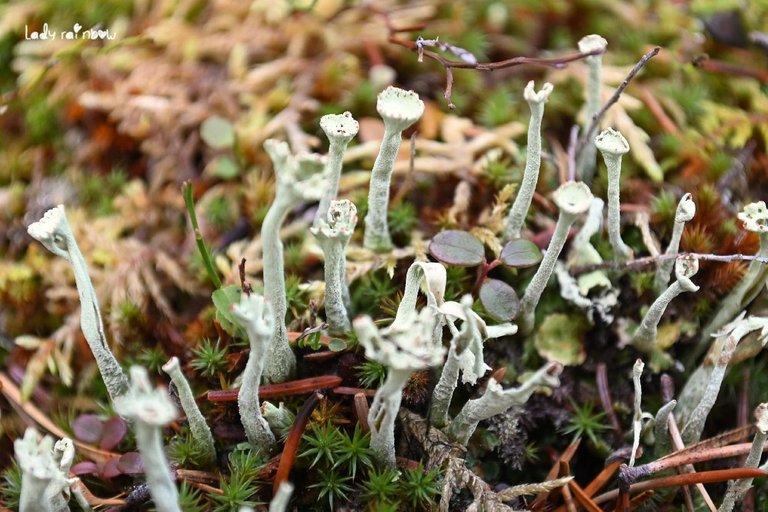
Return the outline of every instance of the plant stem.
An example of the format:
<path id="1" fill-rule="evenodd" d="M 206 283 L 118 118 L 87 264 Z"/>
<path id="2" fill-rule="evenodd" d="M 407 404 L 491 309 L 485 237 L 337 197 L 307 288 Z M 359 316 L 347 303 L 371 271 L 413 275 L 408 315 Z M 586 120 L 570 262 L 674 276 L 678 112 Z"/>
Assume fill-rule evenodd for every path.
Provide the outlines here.
<path id="1" fill-rule="evenodd" d="M 216 289 L 221 288 L 222 284 L 214 265 L 211 254 L 207 247 L 200 231 L 194 204 L 193 192 L 193 188 L 190 181 L 185 181 L 182 185 L 183 196 L 193 229 L 193 231 L 198 249 L 203 261 L 208 276 Z"/>

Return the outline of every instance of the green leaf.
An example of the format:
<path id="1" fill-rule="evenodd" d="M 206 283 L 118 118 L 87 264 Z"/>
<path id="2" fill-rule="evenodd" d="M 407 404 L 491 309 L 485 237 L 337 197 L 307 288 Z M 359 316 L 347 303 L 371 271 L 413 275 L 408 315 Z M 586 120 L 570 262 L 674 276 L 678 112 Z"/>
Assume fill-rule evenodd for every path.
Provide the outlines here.
<path id="1" fill-rule="evenodd" d="M 210 146 L 215 149 L 224 149 L 232 147 L 235 141 L 235 134 L 233 124 L 228 120 L 219 116 L 213 116 L 206 119 L 202 124 L 200 128 L 200 133 L 203 140 Z"/>
<path id="2" fill-rule="evenodd" d="M 348 347 L 344 340 L 338 338 L 334 338 L 328 343 L 328 347 L 330 351 L 335 352 L 339 352 L 344 350 Z"/>
<path id="3" fill-rule="evenodd" d="M 497 320 L 503 322 L 512 320 L 517 314 L 520 306 L 518 297 L 514 289 L 509 285 L 502 281 L 495 279 L 486 278 L 483 282 L 479 291 L 479 297 L 483 306 L 489 314 Z"/>
<path id="4" fill-rule="evenodd" d="M 590 326 L 583 317 L 579 315 L 553 314 L 546 317 L 539 328 L 534 340 L 535 347 L 541 356 L 551 361 L 555 361 L 567 366 L 582 364 L 586 358 L 586 354 L 582 340 Z"/>
<path id="5" fill-rule="evenodd" d="M 241 291 L 240 287 L 236 285 L 230 285 L 215 290 L 212 294 L 212 300 L 216 309 L 215 318 L 226 332 L 234 337 L 244 337 L 244 330 L 231 312 L 231 307 L 240 302 Z"/>
<path id="6" fill-rule="evenodd" d="M 456 230 L 447 230 L 439 233 L 433 237 L 429 245 L 429 251 L 434 257 L 444 263 L 460 266 L 475 266 L 481 264 L 485 259 L 485 252 L 483 244 L 475 237 L 466 231 Z"/>
<path id="7" fill-rule="evenodd" d="M 215 158 L 206 166 L 205 173 L 213 177 L 219 178 L 223 180 L 229 180 L 235 178 L 239 175 L 240 170 L 236 162 L 231 158 L 227 156 L 221 156 Z"/>
<path id="8" fill-rule="evenodd" d="M 507 243 L 503 248 L 499 258 L 505 265 L 518 268 L 523 268 L 532 266 L 538 264 L 542 258 L 542 253 L 536 244 L 528 240 L 520 239 L 516 239 Z"/>

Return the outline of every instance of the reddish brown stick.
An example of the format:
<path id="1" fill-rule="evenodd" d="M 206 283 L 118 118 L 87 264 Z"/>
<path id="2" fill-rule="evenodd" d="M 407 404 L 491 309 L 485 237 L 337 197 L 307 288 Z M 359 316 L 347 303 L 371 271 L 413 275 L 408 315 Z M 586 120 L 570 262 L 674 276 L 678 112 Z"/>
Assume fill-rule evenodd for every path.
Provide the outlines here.
<path id="1" fill-rule="evenodd" d="M 331 388 L 339 386 L 343 380 L 341 377 L 334 375 L 326 375 L 324 376 L 313 377 L 277 384 L 266 385 L 259 387 L 259 398 L 263 399 L 302 394 L 311 392 L 317 389 Z M 230 389 L 228 390 L 216 390 L 208 391 L 207 396 L 208 401 L 215 402 L 220 402 L 237 401 L 238 389 Z"/>
<path id="2" fill-rule="evenodd" d="M 287 481 L 298 449 L 299 443 L 312 413 L 323 397 L 319 392 L 314 392 L 305 402 L 297 414 L 295 421 L 289 433 L 285 443 L 278 468 L 273 485 L 273 493 L 276 494 L 282 482 Z"/>

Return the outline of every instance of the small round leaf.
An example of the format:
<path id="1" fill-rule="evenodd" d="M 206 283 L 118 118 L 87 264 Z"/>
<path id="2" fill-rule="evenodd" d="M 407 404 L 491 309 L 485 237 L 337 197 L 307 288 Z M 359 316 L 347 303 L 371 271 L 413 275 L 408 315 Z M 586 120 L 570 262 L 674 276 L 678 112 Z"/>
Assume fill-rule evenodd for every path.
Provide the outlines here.
<path id="1" fill-rule="evenodd" d="M 219 116 L 213 116 L 206 119 L 202 124 L 200 128 L 200 133 L 203 140 L 210 146 L 215 149 L 225 149 L 230 147 L 234 144 L 235 138 L 234 128 L 231 122 L 224 118 Z"/>
<path id="2" fill-rule="evenodd" d="M 138 452 L 129 452 L 119 456 L 117 467 L 122 474 L 135 475 L 144 473 L 144 468 L 141 456 Z"/>
<path id="3" fill-rule="evenodd" d="M 505 265 L 513 267 L 522 268 L 529 267 L 538 264 L 542 258 L 542 253 L 536 244 L 528 240 L 522 239 L 516 239 L 507 243 L 503 248 L 499 258 Z"/>
<path id="4" fill-rule="evenodd" d="M 509 285 L 502 281 L 495 279 L 486 278 L 481 286 L 479 293 L 479 297 L 483 306 L 489 314 L 497 320 L 503 322 L 512 320 L 517 314 L 520 306 L 518 297 L 514 289 Z"/>
<path id="5" fill-rule="evenodd" d="M 343 339 L 335 338 L 329 341 L 328 346 L 329 350 L 333 352 L 340 352 L 346 349 L 347 345 Z"/>
<path id="6" fill-rule="evenodd" d="M 429 245 L 429 251 L 435 258 L 444 263 L 459 266 L 475 266 L 481 264 L 485 259 L 485 252 L 483 244 L 476 238 L 468 232 L 459 230 L 447 230 L 439 233 L 433 237 Z"/>
<path id="7" fill-rule="evenodd" d="M 101 439 L 103 432 L 103 422 L 98 416 L 90 414 L 85 414 L 77 417 L 72 424 L 73 432 L 78 440 L 88 443 L 96 443 Z"/>
<path id="8" fill-rule="evenodd" d="M 99 445 L 101 449 L 108 450 L 113 450 L 120 443 L 127 433 L 128 429 L 126 422 L 120 416 L 114 416 L 106 421 L 103 426 L 103 433 Z"/>

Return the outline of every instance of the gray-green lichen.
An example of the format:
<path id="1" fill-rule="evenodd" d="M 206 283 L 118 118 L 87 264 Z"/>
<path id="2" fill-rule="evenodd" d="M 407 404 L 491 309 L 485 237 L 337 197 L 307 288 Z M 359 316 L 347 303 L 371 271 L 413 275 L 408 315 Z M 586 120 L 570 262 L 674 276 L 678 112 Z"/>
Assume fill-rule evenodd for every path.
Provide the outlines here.
<path id="1" fill-rule="evenodd" d="M 81 306 L 81 317 L 80 322 L 82 331 L 96 362 L 98 368 L 113 403 L 128 390 L 128 381 L 125 374 L 109 348 L 105 335 L 97 297 L 90 278 L 85 260 L 79 248 L 66 216 L 64 205 L 58 205 L 45 213 L 42 219 L 28 226 L 28 233 L 53 253 L 69 262 L 73 269 Z"/>

